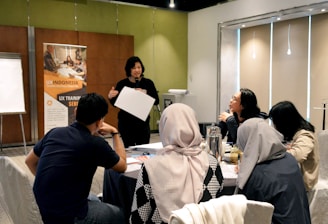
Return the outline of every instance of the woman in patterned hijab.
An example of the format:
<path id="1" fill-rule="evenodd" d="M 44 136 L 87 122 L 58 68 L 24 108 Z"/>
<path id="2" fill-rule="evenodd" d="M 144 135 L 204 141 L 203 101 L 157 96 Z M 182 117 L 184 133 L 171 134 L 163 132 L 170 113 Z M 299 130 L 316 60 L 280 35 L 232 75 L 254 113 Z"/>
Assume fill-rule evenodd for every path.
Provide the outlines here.
<path id="1" fill-rule="evenodd" d="M 176 103 L 167 107 L 162 113 L 159 125 L 159 131 L 161 140 L 164 148 L 159 151 L 155 157 L 145 161 L 144 166 L 139 174 L 132 207 L 131 223 L 137 223 L 141 222 L 148 223 L 167 223 L 170 217 L 171 211 L 179 209 L 188 203 L 197 203 L 217 197 L 221 189 L 222 177 L 221 170 L 216 159 L 202 150 L 200 146 L 202 139 L 195 113 L 189 106 L 180 103 Z"/>

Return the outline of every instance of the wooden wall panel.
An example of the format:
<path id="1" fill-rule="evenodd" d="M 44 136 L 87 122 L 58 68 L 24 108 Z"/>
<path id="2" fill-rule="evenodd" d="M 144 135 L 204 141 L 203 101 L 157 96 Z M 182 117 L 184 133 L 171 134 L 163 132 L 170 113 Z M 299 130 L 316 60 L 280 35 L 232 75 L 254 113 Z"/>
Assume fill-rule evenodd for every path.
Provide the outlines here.
<path id="1" fill-rule="evenodd" d="M 43 75 L 43 43 L 55 43 L 87 46 L 87 67 L 88 71 L 87 82 L 87 92 L 96 92 L 103 95 L 107 100 L 107 95 L 110 88 L 116 85 L 117 81 L 125 77 L 125 73 L 124 68 L 127 58 L 134 54 L 134 36 L 83 32 L 73 31 L 35 28 L 36 77 L 38 121 L 38 139 L 42 138 L 44 134 L 44 107 L 43 103 L 44 99 Z M 22 27 L 0 26 L 0 52 L 13 52 L 21 54 L 23 71 L 24 92 L 26 112 L 23 116 L 25 136 L 27 143 L 31 142 L 31 130 L 30 95 L 28 49 L 28 35 L 26 27 Z M 4 145 L 21 144 L 23 141 L 20 122 L 19 115 L 3 115 L 3 131 L 2 142 Z M 117 126 L 117 117 L 118 109 L 110 105 L 108 114 L 105 119 L 105 121 Z"/>
<path id="2" fill-rule="evenodd" d="M 27 28 L 25 27 L 0 26 L 0 52 L 9 52 L 20 53 L 22 61 L 24 93 L 26 114 L 23 114 L 24 129 L 26 141 L 28 142 L 31 141 L 31 115 L 30 115 L 29 78 L 28 51 Z M 3 122 L 2 126 L 3 130 L 2 143 L 5 145 L 9 143 L 19 143 L 23 142 L 20 120 L 19 115 L 3 115 Z M 7 105 L 0 105 L 1 107 L 5 107 Z"/>
<path id="3" fill-rule="evenodd" d="M 125 63 L 127 58 L 133 55 L 134 49 L 134 41 L 133 36 L 128 36 L 111 34 L 95 33 L 73 31 L 55 30 L 37 28 L 35 29 L 36 53 L 37 88 L 38 112 L 38 117 L 39 139 L 44 135 L 44 113 L 43 96 L 44 92 L 43 85 L 43 43 L 53 43 L 79 45 L 87 46 L 87 92 L 96 92 L 102 95 L 107 99 L 108 90 L 113 86 L 115 86 L 117 81 L 125 77 L 124 69 Z M 109 114 L 105 117 L 105 121 L 117 126 L 117 117 L 118 109 L 110 105 L 109 110 Z"/>
<path id="4" fill-rule="evenodd" d="M 87 46 L 87 92 L 96 92 L 102 95 L 107 99 L 108 92 L 112 86 L 115 86 L 118 81 L 125 77 L 126 77 L 124 69 L 125 63 L 128 57 L 132 56 L 134 52 L 134 40 L 133 36 L 128 36 L 122 35 L 81 32 L 79 32 L 79 44 Z M 118 109 L 109 104 L 109 112 L 105 119 L 105 121 L 117 127 L 117 117 Z"/>

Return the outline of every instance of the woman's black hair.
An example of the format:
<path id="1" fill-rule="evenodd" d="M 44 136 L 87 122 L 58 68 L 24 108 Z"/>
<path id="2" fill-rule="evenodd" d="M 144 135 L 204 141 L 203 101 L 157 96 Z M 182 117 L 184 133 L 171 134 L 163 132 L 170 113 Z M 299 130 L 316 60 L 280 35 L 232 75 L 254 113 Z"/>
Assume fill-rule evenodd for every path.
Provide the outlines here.
<path id="1" fill-rule="evenodd" d="M 143 74 L 145 70 L 144 66 L 140 58 L 136 56 L 133 56 L 129 58 L 128 59 L 126 63 L 125 68 L 126 76 L 129 77 L 131 76 L 131 69 L 136 65 L 134 64 L 138 62 L 140 63 L 142 68 L 142 72 L 141 76 L 145 76 Z"/>
<path id="2" fill-rule="evenodd" d="M 315 132 L 315 129 L 313 125 L 309 122 L 304 119 L 298 111 L 292 102 L 288 101 L 281 101 L 273 106 L 270 111 L 269 116 L 278 131 L 284 135 L 285 140 L 290 141 L 298 130 L 304 129 L 310 131 Z"/>
<path id="3" fill-rule="evenodd" d="M 241 88 L 240 90 L 241 94 L 240 98 L 240 102 L 243 107 L 242 111 L 241 112 L 240 117 L 245 119 L 246 120 L 250 118 L 257 117 L 259 117 L 260 113 L 260 109 L 257 104 L 257 99 L 255 94 L 252 90 L 245 88 Z"/>
<path id="4" fill-rule="evenodd" d="M 103 96 L 96 93 L 89 93 L 84 95 L 83 95 L 79 100 L 76 112 L 76 120 L 86 125 L 92 124 L 94 122 L 99 120 L 105 116 L 108 112 L 108 104 L 104 97 Z"/>

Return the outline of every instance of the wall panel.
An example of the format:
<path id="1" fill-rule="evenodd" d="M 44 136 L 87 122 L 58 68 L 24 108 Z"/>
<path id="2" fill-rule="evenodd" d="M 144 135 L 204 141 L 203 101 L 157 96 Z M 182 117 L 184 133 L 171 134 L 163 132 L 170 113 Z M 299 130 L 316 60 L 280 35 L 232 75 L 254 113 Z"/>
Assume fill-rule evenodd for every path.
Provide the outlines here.
<path id="1" fill-rule="evenodd" d="M 107 99 L 108 92 L 112 86 L 115 86 L 118 81 L 126 77 L 124 68 L 127 58 L 134 54 L 134 40 L 133 36 L 126 35 L 104 34 L 83 32 L 79 32 L 79 44 L 87 46 L 88 80 L 87 92 L 96 92 L 101 94 Z M 117 127 L 117 117 L 118 109 L 109 104 L 109 112 L 105 119 L 108 123 L 113 124 Z"/>
<path id="2" fill-rule="evenodd" d="M 294 104 L 302 115 L 306 118 L 307 100 L 307 81 L 308 71 L 307 73 L 308 65 L 308 18 L 307 17 L 274 23 L 273 32 L 273 41 L 272 64 L 272 105 L 283 100 L 288 100 L 294 103 Z M 290 35 L 291 55 L 287 55 L 288 43 L 288 29 L 290 23 Z"/>
<path id="3" fill-rule="evenodd" d="M 124 68 L 126 60 L 129 57 L 134 54 L 134 47 L 133 36 L 83 32 L 73 31 L 55 30 L 38 28 L 35 29 L 36 43 L 36 53 L 37 89 L 39 125 L 39 138 L 43 136 L 44 128 L 44 113 L 43 96 L 44 92 L 43 85 L 43 43 L 51 43 L 70 44 L 87 46 L 87 92 L 96 92 L 102 95 L 107 99 L 107 95 L 110 88 L 119 80 L 125 77 Z M 117 126 L 117 115 L 118 109 L 113 107 L 110 105 L 109 110 L 109 114 L 105 117 L 105 121 Z"/>
<path id="4" fill-rule="evenodd" d="M 269 92 L 270 58 L 270 25 L 264 25 L 243 29 L 241 30 L 240 39 L 240 88 L 248 88 L 252 90 L 256 94 L 259 106 L 261 110 L 267 112 L 269 107 Z"/>
<path id="5" fill-rule="evenodd" d="M 323 121 L 323 110 L 314 109 L 314 107 L 322 107 L 324 102 L 328 103 L 328 44 L 327 40 L 328 32 L 328 14 L 321 14 L 323 15 L 312 16 L 312 34 L 311 36 L 312 40 L 311 44 L 312 48 L 311 53 L 311 102 L 311 122 L 316 126 L 317 130 L 321 130 Z M 325 122 L 325 128 L 327 128 L 327 122 Z"/>
<path id="6" fill-rule="evenodd" d="M 25 133 L 25 137 L 27 142 L 31 141 L 31 119 L 30 112 L 29 83 L 28 70 L 29 72 L 28 58 L 27 27 L 0 26 L 0 36 L 1 34 L 0 43 L 0 52 L 9 52 L 20 53 L 22 61 L 24 93 L 25 104 L 26 114 L 23 114 L 24 129 Z M 6 145 L 8 143 L 14 143 L 23 142 L 23 136 L 22 136 L 20 120 L 19 115 L 3 115 L 3 122 L 2 126 L 3 130 L 2 143 Z M 4 107 L 7 105 L 0 105 L 0 107 Z"/>

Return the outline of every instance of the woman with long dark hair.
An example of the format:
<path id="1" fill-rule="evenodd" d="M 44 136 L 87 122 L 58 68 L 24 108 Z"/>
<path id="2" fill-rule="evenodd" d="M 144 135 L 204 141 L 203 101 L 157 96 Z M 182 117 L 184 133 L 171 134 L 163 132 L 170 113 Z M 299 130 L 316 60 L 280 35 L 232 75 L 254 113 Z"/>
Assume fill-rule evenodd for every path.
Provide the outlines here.
<path id="1" fill-rule="evenodd" d="M 260 109 L 257 103 L 257 99 L 255 93 L 251 90 L 247 88 L 241 88 L 239 92 L 235 93 L 232 97 L 230 101 L 229 107 L 229 111 L 222 112 L 219 116 L 219 121 L 220 121 L 218 125 L 221 129 L 222 137 L 225 137 L 226 134 L 228 142 L 235 143 L 237 138 L 237 131 L 239 124 L 250 118 L 259 117 L 265 119 L 269 116 L 265 113 L 260 111 Z"/>
<path id="2" fill-rule="evenodd" d="M 237 181 L 237 185 L 241 193 L 245 195 L 248 200 L 262 201 L 271 203 L 274 207 L 272 219 L 272 224 L 290 223 L 305 224 L 311 223 L 310 217 L 309 206 L 305 187 L 303 183 L 302 175 L 297 163 L 293 156 L 286 152 L 286 147 L 282 142 L 283 138 L 282 134 L 269 125 L 265 120 L 258 118 L 250 118 L 241 124 L 238 130 L 238 136 L 237 143 L 238 147 L 243 153 L 243 158 L 240 163 Z"/>
<path id="3" fill-rule="evenodd" d="M 307 191 L 311 190 L 318 181 L 318 165 L 319 161 L 318 154 L 318 146 L 317 139 L 315 135 L 315 129 L 313 125 L 309 122 L 304 119 L 298 111 L 292 102 L 288 101 L 283 101 L 274 105 L 269 112 L 269 116 L 273 122 L 274 126 L 279 132 L 283 134 L 285 142 L 288 142 L 287 147 L 287 151 L 293 155 L 300 165 L 304 180 Z"/>

